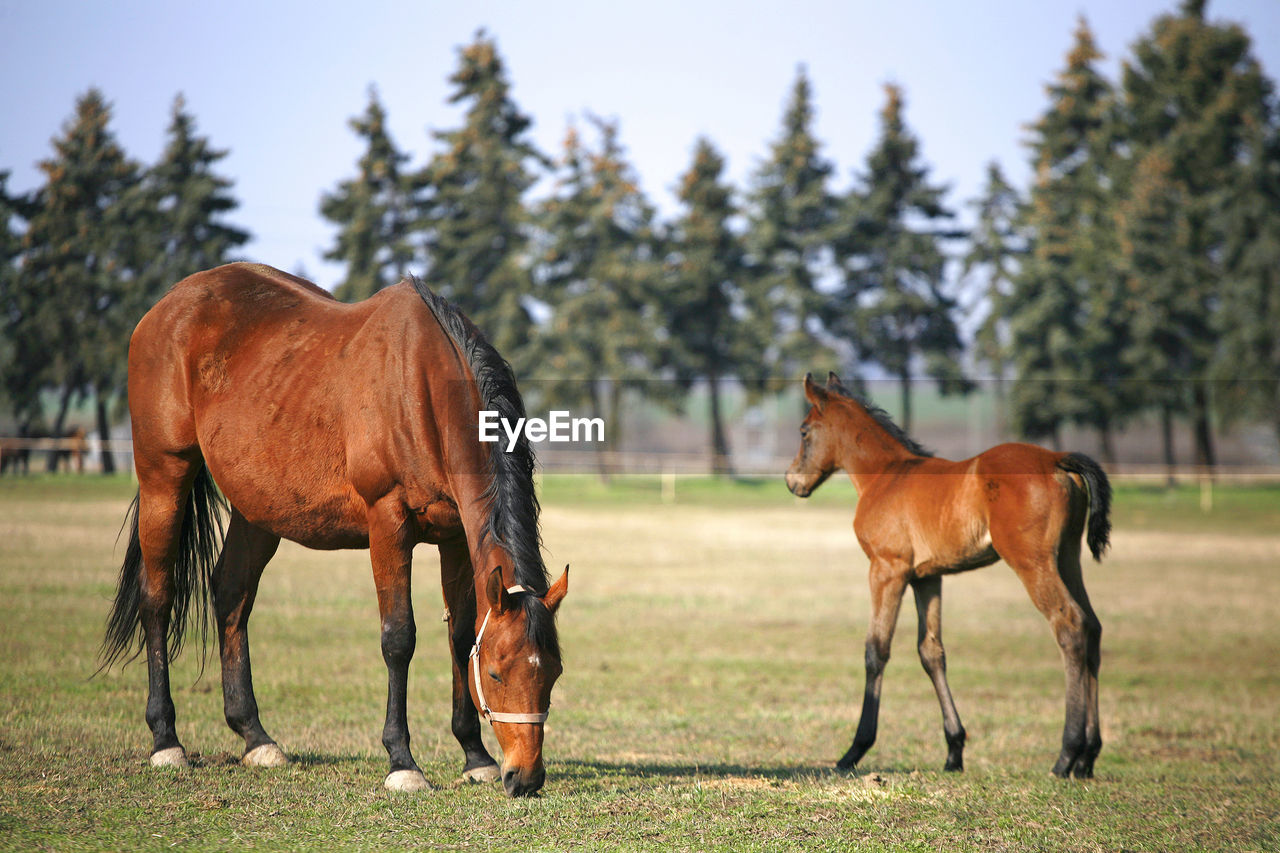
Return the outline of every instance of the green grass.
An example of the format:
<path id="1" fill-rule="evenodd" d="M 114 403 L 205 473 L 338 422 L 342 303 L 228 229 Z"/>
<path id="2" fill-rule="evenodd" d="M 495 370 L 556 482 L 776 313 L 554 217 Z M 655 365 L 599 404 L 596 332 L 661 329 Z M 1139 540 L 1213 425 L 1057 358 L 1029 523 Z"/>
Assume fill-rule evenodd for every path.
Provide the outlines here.
<path id="1" fill-rule="evenodd" d="M 1117 487 L 1114 550 L 1103 564 L 1086 566 L 1086 581 L 1105 628 L 1102 697 L 1104 747 L 1095 781 L 1063 783 L 1048 776 L 1062 728 L 1062 671 L 1049 631 L 1010 571 L 1000 566 L 947 581 L 944 620 L 951 683 L 970 738 L 964 775 L 941 773 L 945 751 L 936 701 L 914 655 L 914 610 L 907 601 L 885 683 L 880 739 L 855 776 L 830 770 L 852 736 L 861 692 L 861 647 L 867 619 L 866 566 L 849 527 L 855 495 L 837 480 L 808 502 L 792 498 L 778 480 L 731 483 L 679 477 L 675 504 L 664 504 L 660 478 L 620 478 L 606 489 L 590 477 L 548 476 L 543 484 L 544 532 L 551 566 L 573 563 L 571 592 L 559 616 L 567 660 L 547 731 L 548 786 L 537 800 L 511 802 L 496 788 L 455 785 L 462 756 L 448 729 L 449 674 L 432 549 L 420 547 L 416 603 L 420 638 L 409 687 L 414 751 L 436 791 L 394 795 L 380 788 L 387 761 L 379 740 L 385 691 L 374 593 L 365 552 L 316 553 L 285 544 L 265 574 L 252 626 L 256 686 L 265 724 L 295 761 L 285 769 L 255 772 L 236 765 L 241 743 L 222 723 L 216 660 L 198 680 L 198 641 L 176 664 L 173 682 L 181 738 L 198 760 L 190 771 L 155 771 L 146 766 L 145 671 L 137 664 L 90 679 L 122 549 L 115 539 L 133 488 L 127 478 L 0 479 L 0 848 L 17 850 L 304 849 L 582 849 L 1269 850 L 1280 848 L 1280 677 L 1280 489 L 1219 487 L 1210 513 L 1201 513 L 1198 491 Z"/>

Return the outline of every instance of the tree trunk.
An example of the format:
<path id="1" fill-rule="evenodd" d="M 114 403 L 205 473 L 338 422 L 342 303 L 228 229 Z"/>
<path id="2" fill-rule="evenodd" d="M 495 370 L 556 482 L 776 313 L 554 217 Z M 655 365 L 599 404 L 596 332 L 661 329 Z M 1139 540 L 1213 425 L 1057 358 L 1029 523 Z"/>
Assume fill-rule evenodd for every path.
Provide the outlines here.
<path id="1" fill-rule="evenodd" d="M 610 438 L 612 425 L 605 419 L 605 441 L 598 443 L 596 457 L 598 474 L 601 482 L 607 485 L 610 481 L 610 471 L 608 454 L 611 448 Z M 602 399 L 607 393 L 607 389 L 602 387 L 601 380 L 591 380 L 592 417 L 606 418 L 604 400 Z"/>
<path id="2" fill-rule="evenodd" d="M 1174 432 L 1173 411 L 1171 406 L 1167 404 L 1161 407 L 1161 426 L 1164 462 L 1166 469 L 1166 486 L 1171 489 L 1176 487 L 1176 458 L 1174 442 Z"/>
<path id="3" fill-rule="evenodd" d="M 1209 476 L 1213 477 L 1213 468 L 1216 463 L 1213 444 L 1211 424 L 1211 405 L 1208 386 L 1202 380 L 1193 384 L 1193 413 L 1195 444 L 1195 464 L 1204 469 Z"/>
<path id="4" fill-rule="evenodd" d="M 114 456 L 109 448 L 110 434 L 110 426 L 107 414 L 107 400 L 102 388 L 97 388 L 96 393 L 97 427 L 102 444 L 100 449 L 101 469 L 102 474 L 114 474 L 116 470 Z"/>
<path id="5" fill-rule="evenodd" d="M 1116 460 L 1116 456 L 1113 433 L 1109 420 L 1104 420 L 1097 427 L 1100 449 L 1100 453 L 1103 463 L 1109 467 L 1114 466 Z"/>
<path id="6" fill-rule="evenodd" d="M 66 418 L 74 388 L 70 385 L 63 387 L 59 404 L 58 413 L 50 431 L 51 438 L 59 441 L 62 437 L 64 432 Z M 47 463 L 47 471 L 52 474 L 57 472 L 59 457 L 59 450 L 55 448 L 49 452 Z"/>
<path id="7" fill-rule="evenodd" d="M 714 476 L 734 476 L 727 439 L 724 429 L 720 403 L 719 377 L 714 372 L 708 377 L 711 425 L 712 459 L 712 472 Z"/>
<path id="8" fill-rule="evenodd" d="M 900 375 L 901 391 L 902 415 L 901 425 L 902 429 L 907 435 L 911 435 L 912 421 L 910 380 L 909 373 L 905 371 Z"/>

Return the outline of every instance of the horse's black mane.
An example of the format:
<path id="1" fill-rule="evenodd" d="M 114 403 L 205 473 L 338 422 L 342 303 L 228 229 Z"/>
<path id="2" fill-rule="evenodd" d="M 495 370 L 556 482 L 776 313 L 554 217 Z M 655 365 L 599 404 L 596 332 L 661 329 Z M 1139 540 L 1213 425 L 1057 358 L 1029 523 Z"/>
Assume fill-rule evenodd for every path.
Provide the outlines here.
<path id="1" fill-rule="evenodd" d="M 559 657 L 558 641 L 552 617 L 541 600 L 549 588 L 549 577 L 542 558 L 539 524 L 540 506 L 532 480 L 536 464 L 534 453 L 522 430 L 514 448 L 506 453 L 506 439 L 491 445 L 488 461 L 490 479 L 481 499 L 488 514 L 484 535 L 511 556 L 513 581 L 534 594 L 518 596 L 525 610 L 528 636 L 538 647 Z M 525 416 L 525 408 L 510 365 L 485 338 L 478 328 L 454 306 L 416 277 L 410 277 L 410 282 L 464 357 L 475 379 L 483 410 L 497 411 L 501 420 L 513 423 Z"/>
<path id="2" fill-rule="evenodd" d="M 917 456 L 934 457 L 934 453 L 914 440 L 898 425 L 894 422 L 886 411 L 872 403 L 866 398 L 845 388 L 838 380 L 829 380 L 827 388 L 856 403 L 863 408 L 872 419 L 909 451 Z"/>

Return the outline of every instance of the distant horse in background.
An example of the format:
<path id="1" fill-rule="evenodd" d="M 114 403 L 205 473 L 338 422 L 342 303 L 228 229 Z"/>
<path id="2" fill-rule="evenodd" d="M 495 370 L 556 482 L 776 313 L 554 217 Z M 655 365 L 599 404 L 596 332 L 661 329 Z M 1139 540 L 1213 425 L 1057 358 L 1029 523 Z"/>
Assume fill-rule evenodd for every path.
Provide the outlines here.
<path id="1" fill-rule="evenodd" d="M 64 432 L 60 443 L 52 452 L 52 468 L 54 472 L 61 471 L 65 462 L 66 471 L 70 472 L 74 469 L 76 473 L 83 474 L 85 469 L 85 460 L 89 451 L 89 445 L 86 430 L 82 427 L 76 427 Z"/>
<path id="2" fill-rule="evenodd" d="M 965 733 L 948 687 L 941 633 L 941 587 L 943 575 L 981 568 L 1003 559 L 1022 581 L 1035 605 L 1049 621 L 1065 662 L 1066 714 L 1061 751 L 1052 772 L 1061 777 L 1091 778 L 1101 746 L 1098 701 L 1101 626 L 1091 606 L 1082 579 L 1080 557 L 1082 533 L 1097 560 L 1109 545 L 1110 486 L 1106 475 L 1094 461 L 1078 453 L 1058 453 L 1027 444 L 1002 444 L 959 463 L 934 457 L 908 437 L 880 410 L 845 390 L 832 372 L 824 388 L 805 375 L 805 393 L 811 407 L 801 427 L 802 445 L 785 478 L 791 492 L 806 498 L 837 469 L 846 470 L 859 494 L 854 521 L 855 533 L 870 562 L 871 619 L 866 644 L 866 682 L 861 717 L 852 745 L 837 766 L 852 769 L 875 742 L 882 679 L 905 587 L 913 587 L 918 615 L 918 653 L 940 702 L 948 751 L 945 770 L 962 770 Z"/>
<path id="3" fill-rule="evenodd" d="M 45 427 L 31 428 L 25 425 L 19 429 L 19 437 L 10 439 L 0 439 L 0 475 L 12 469 L 14 474 L 28 474 L 30 470 L 30 459 L 34 442 L 43 441 L 54 444 L 49 451 L 48 471 L 55 474 L 64 468 L 69 472 L 84 473 L 85 461 L 89 451 L 89 444 L 86 432 L 81 426 L 64 431 L 59 441 L 54 442 L 52 433 Z"/>
<path id="4" fill-rule="evenodd" d="M 177 737 L 168 668 L 193 613 L 203 629 L 211 595 L 220 649 L 225 720 L 245 740 L 244 764 L 277 765 L 288 760 L 261 724 L 252 685 L 247 626 L 261 575 L 282 537 L 318 549 L 369 548 L 381 620 L 381 648 L 389 675 L 383 743 L 391 759 L 385 787 L 402 791 L 429 787 L 410 751 L 406 704 L 407 674 L 417 641 L 410 585 L 412 549 L 420 541 L 438 545 L 453 664 L 453 732 L 465 752 L 464 779 L 501 782 L 510 796 L 533 794 L 544 784 L 543 729 L 561 660 L 554 616 L 567 591 L 568 572 L 551 585 L 541 555 L 533 453 L 524 438 L 509 452 L 478 440 L 478 412 L 491 409 L 513 422 L 525 412 L 509 366 L 461 313 L 416 280 L 395 285 L 356 305 L 342 304 L 311 283 L 263 265 L 232 264 L 194 275 L 177 284 L 138 324 L 129 349 L 129 396 L 139 491 L 130 513 L 131 533 L 103 648 L 104 666 L 145 647 L 149 679 L 146 718 L 153 734 L 152 765 L 186 765 L 186 754 Z M 490 720 L 504 755 L 501 771 L 482 743 L 479 713 Z M 219 488 L 230 506 L 230 522 L 219 554 Z"/>

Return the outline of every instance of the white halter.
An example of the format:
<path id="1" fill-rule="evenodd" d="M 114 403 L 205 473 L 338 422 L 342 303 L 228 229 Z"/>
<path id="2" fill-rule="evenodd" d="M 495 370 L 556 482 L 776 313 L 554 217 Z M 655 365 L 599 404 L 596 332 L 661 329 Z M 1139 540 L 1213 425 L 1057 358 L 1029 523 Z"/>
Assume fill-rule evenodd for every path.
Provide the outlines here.
<path id="1" fill-rule="evenodd" d="M 547 719 L 550 713 L 506 713 L 493 711 L 488 705 L 483 692 L 479 661 L 480 644 L 492 611 L 490 607 L 477 634 L 469 656 L 470 658 L 476 695 L 479 703 L 479 711 L 491 723 L 496 722 L 526 724 L 543 724 Z M 510 594 L 528 591 L 523 586 L 515 585 L 505 590 Z"/>

